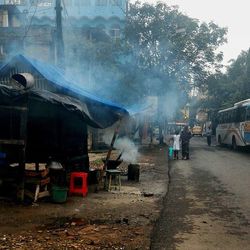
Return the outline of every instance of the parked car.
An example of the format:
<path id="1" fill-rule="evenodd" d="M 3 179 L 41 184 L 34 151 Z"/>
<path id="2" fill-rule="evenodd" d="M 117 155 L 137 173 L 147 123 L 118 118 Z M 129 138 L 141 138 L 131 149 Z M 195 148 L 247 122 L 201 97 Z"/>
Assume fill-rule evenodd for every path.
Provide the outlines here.
<path id="1" fill-rule="evenodd" d="M 203 130 L 201 126 L 197 125 L 193 127 L 192 130 L 192 134 L 195 135 L 202 136 Z"/>

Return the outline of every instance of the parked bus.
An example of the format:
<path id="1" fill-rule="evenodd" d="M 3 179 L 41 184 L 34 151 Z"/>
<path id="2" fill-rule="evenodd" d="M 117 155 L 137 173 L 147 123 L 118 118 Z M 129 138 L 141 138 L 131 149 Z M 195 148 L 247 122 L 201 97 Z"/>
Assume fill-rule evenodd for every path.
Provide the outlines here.
<path id="1" fill-rule="evenodd" d="M 237 103 L 235 103 L 233 107 L 226 109 L 218 111 L 218 124 L 216 130 L 216 136 L 217 142 L 221 145 L 225 144 L 227 145 L 231 145 L 234 150 L 239 146 L 250 146 L 250 98 Z"/>

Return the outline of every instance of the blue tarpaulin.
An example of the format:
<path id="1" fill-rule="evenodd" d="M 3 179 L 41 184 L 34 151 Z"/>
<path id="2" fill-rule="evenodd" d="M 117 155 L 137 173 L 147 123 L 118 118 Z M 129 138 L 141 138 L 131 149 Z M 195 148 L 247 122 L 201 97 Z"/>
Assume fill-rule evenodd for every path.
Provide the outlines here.
<path id="1" fill-rule="evenodd" d="M 129 111 L 125 108 L 108 100 L 103 99 L 87 91 L 78 84 L 76 84 L 77 80 L 73 81 L 68 80 L 60 69 L 55 66 L 28 57 L 23 55 L 17 55 L 11 59 L 8 63 L 2 66 L 0 70 L 0 81 L 2 77 L 9 76 L 14 67 L 19 73 L 25 73 L 21 70 L 28 67 L 31 72 L 38 73 L 58 90 L 55 92 L 47 91 L 42 89 L 34 88 L 27 90 L 29 92 L 29 96 L 35 96 L 51 102 L 63 105 L 66 108 L 71 111 L 80 111 L 88 124 L 94 127 L 101 128 L 105 128 L 111 125 L 123 116 L 129 115 Z M 0 92 L 3 93 L 11 93 L 11 90 Z M 15 90 L 15 97 L 18 93 Z M 24 92 L 23 89 L 20 94 Z"/>

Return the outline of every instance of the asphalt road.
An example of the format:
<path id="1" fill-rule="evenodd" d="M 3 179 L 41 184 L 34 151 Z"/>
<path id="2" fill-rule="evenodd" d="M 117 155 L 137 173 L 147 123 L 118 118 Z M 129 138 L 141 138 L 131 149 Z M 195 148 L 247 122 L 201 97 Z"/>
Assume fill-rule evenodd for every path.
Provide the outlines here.
<path id="1" fill-rule="evenodd" d="M 228 148 L 221 148 L 216 146 L 214 142 L 211 147 L 207 147 L 205 138 L 193 137 L 191 143 L 190 160 L 170 160 L 170 173 L 171 179 L 168 192 L 163 204 L 161 216 L 156 226 L 152 240 L 151 249 L 171 249 L 200 250 L 207 249 L 211 250 L 216 249 L 235 250 L 239 249 L 244 250 L 250 249 L 250 153 L 243 150 L 234 152 Z"/>

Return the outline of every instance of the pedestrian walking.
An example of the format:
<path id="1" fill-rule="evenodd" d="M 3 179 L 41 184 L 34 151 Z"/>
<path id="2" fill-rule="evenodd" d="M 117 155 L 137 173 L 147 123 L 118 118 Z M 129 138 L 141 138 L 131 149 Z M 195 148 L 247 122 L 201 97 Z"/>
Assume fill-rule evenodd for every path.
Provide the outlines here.
<path id="1" fill-rule="evenodd" d="M 173 158 L 178 160 L 179 159 L 180 143 L 180 135 L 178 131 L 176 131 L 174 136 L 173 137 L 173 146 L 174 154 Z"/>
<path id="2" fill-rule="evenodd" d="M 211 138 L 212 134 L 211 125 L 209 125 L 206 131 L 207 142 L 208 146 L 211 146 Z"/>
<path id="3" fill-rule="evenodd" d="M 182 159 L 187 160 L 189 159 L 189 142 L 192 136 L 191 132 L 189 130 L 188 126 L 186 125 L 181 133 L 180 137 L 181 141 L 182 149 Z"/>

